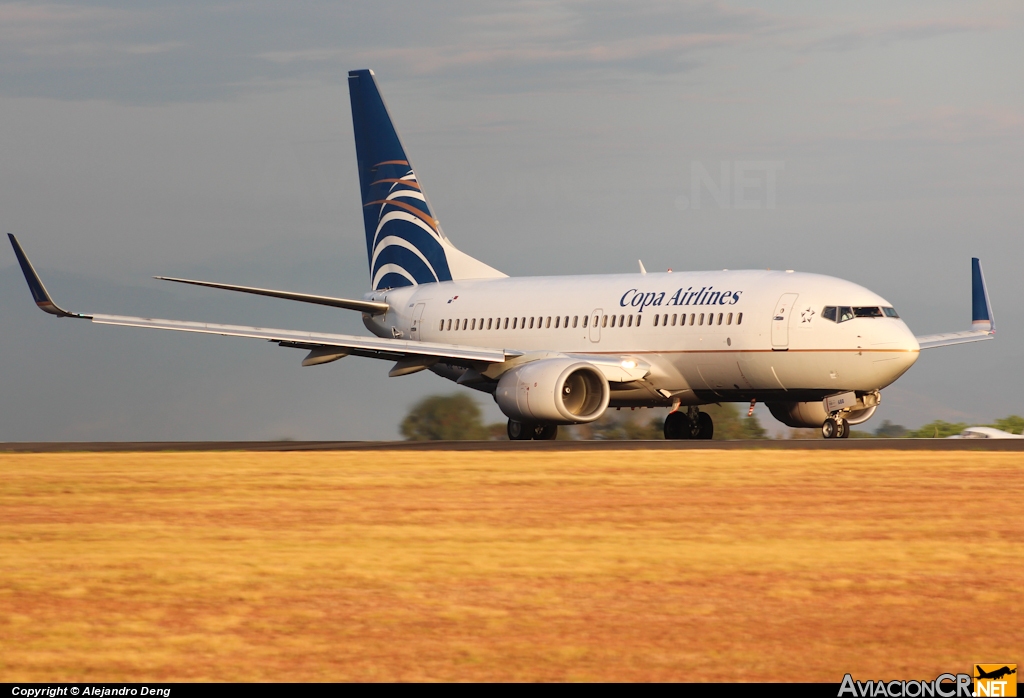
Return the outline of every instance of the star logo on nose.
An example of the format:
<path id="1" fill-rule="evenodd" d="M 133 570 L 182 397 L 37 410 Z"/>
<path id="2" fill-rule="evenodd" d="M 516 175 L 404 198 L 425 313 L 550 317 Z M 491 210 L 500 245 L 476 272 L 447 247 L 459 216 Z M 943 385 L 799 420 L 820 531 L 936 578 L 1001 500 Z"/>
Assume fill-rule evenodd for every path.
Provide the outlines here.
<path id="1" fill-rule="evenodd" d="M 801 323 L 809 323 L 814 318 L 815 312 L 810 306 L 801 312 Z"/>

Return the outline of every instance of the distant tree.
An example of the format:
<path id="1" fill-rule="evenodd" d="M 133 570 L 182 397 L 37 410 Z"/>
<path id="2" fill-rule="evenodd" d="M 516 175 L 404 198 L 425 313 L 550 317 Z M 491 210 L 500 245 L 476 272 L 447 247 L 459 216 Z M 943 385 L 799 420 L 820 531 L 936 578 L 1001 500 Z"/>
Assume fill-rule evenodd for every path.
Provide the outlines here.
<path id="1" fill-rule="evenodd" d="M 707 412 L 712 418 L 714 424 L 713 439 L 718 440 L 765 439 L 768 434 L 755 415 L 741 417 L 740 409 L 734 404 L 728 403 L 714 405 L 705 405 L 701 407 L 701 411 Z"/>
<path id="2" fill-rule="evenodd" d="M 951 423 L 940 420 L 936 420 L 922 426 L 916 430 L 908 432 L 907 436 L 911 438 L 943 438 L 961 433 L 968 425 L 965 423 Z"/>
<path id="3" fill-rule="evenodd" d="M 640 440 L 663 439 L 663 418 L 651 418 L 648 410 L 609 409 L 599 418 L 591 423 L 569 427 L 559 427 L 559 438 L 573 438 L 583 440 Z"/>
<path id="4" fill-rule="evenodd" d="M 447 395 L 438 395 L 428 396 L 413 406 L 400 425 L 401 434 L 408 440 L 418 441 L 433 440 L 463 440 L 486 439 L 490 437 L 487 427 L 483 426 L 481 411 L 477 403 L 470 395 L 462 393 Z"/>
<path id="5" fill-rule="evenodd" d="M 875 429 L 874 436 L 878 438 L 902 438 L 908 435 L 909 431 L 907 428 L 901 425 L 893 423 L 887 419 L 882 422 L 880 426 Z"/>
<path id="6" fill-rule="evenodd" d="M 991 426 L 1010 433 L 1019 434 L 1024 434 L 1024 417 L 1016 415 L 1012 415 L 999 419 Z"/>

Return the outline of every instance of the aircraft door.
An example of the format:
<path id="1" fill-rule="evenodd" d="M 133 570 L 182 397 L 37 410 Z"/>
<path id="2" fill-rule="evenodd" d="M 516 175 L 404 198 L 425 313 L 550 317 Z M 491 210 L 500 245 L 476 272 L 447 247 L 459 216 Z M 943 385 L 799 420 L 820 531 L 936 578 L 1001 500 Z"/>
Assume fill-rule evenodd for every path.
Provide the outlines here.
<path id="1" fill-rule="evenodd" d="M 789 337 L 788 329 L 791 316 L 798 294 L 794 293 L 788 293 L 781 296 L 776 306 L 772 319 L 771 329 L 772 341 L 772 346 L 774 350 L 781 350 L 788 349 Z"/>
<path id="2" fill-rule="evenodd" d="M 603 309 L 594 309 L 590 315 L 589 322 L 590 323 L 589 332 L 590 341 L 594 343 L 600 342 L 601 334 L 601 327 L 600 323 L 603 313 Z"/>
<path id="3" fill-rule="evenodd" d="M 420 340 L 420 330 L 422 322 L 422 316 L 425 309 L 425 303 L 417 303 L 414 308 L 412 322 L 410 330 L 410 338 L 414 340 Z"/>

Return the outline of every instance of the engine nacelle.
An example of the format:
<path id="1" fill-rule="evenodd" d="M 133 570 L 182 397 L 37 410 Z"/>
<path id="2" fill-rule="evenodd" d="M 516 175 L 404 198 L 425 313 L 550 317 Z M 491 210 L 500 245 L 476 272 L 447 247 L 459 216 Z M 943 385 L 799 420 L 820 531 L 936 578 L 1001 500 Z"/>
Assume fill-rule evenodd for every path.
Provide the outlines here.
<path id="1" fill-rule="evenodd" d="M 597 368 L 588 363 L 572 359 L 551 358 L 534 361 L 508 371 L 500 377 L 494 396 L 495 401 L 504 414 L 515 421 L 566 424 L 592 422 L 602 415 L 609 403 L 610 391 L 608 381 Z"/>
<path id="2" fill-rule="evenodd" d="M 821 401 L 814 402 L 766 403 L 773 417 L 787 426 L 798 428 L 806 428 L 821 427 L 828 416 Z M 870 419 L 877 408 L 877 403 L 860 409 L 855 409 L 841 415 L 852 425 L 860 424 Z"/>

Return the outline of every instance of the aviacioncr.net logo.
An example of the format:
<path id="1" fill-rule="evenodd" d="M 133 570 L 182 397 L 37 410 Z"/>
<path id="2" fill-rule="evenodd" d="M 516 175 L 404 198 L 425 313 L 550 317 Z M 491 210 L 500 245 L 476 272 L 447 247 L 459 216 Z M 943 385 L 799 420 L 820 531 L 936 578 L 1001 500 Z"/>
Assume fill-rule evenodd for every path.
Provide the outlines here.
<path id="1" fill-rule="evenodd" d="M 877 680 L 859 681 L 855 680 L 848 672 L 844 677 L 837 697 L 850 696 L 856 698 L 936 698 L 972 698 L 971 676 L 967 674 L 958 674 L 944 673 L 932 680 L 895 680 L 887 681 Z"/>

